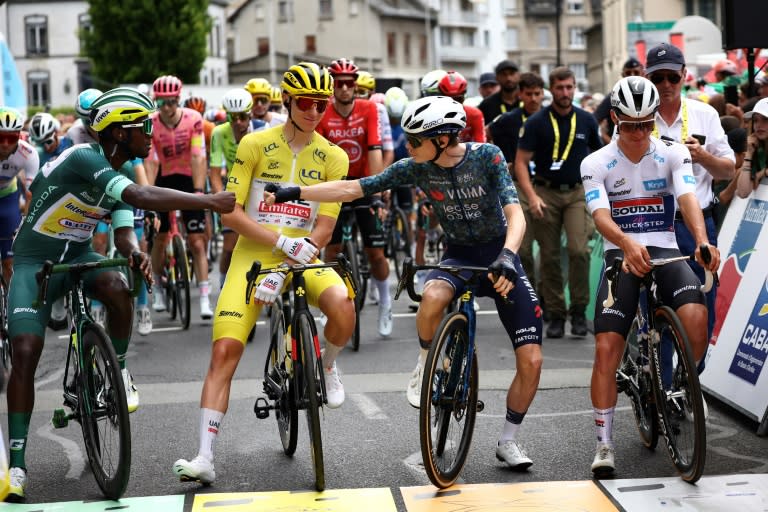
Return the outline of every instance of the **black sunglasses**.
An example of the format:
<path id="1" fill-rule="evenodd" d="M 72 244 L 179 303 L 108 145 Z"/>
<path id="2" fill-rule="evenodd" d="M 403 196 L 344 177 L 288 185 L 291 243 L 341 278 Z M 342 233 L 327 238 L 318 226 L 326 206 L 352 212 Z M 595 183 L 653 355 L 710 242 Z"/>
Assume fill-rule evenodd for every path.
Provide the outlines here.
<path id="1" fill-rule="evenodd" d="M 406 135 L 406 139 L 409 145 L 413 148 L 418 148 L 423 144 L 425 139 L 422 139 L 416 136 L 412 135 Z"/>
<path id="2" fill-rule="evenodd" d="M 651 82 L 656 85 L 662 83 L 665 79 L 671 84 L 678 84 L 682 80 L 682 76 L 680 74 L 670 73 L 653 73 L 650 77 Z"/>

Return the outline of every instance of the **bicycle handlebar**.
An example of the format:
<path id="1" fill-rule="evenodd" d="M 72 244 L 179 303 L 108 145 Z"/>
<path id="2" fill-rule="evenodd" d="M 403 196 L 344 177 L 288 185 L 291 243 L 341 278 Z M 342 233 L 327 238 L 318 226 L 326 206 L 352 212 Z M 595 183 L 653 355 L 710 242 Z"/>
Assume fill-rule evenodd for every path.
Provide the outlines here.
<path id="1" fill-rule="evenodd" d="M 286 265 L 263 270 L 261 268 L 262 264 L 259 260 L 254 261 L 250 269 L 246 274 L 247 285 L 245 295 L 245 303 L 249 305 L 251 296 L 255 287 L 258 276 L 276 272 L 287 274 L 315 269 L 330 268 L 337 268 L 341 271 L 343 279 L 348 288 L 352 290 L 355 295 L 357 294 L 357 287 L 352 277 L 351 267 L 347 258 L 343 253 L 338 253 L 335 261 L 327 263 L 315 263 Z"/>
<path id="2" fill-rule="evenodd" d="M 490 272 L 487 267 L 464 266 L 440 264 L 434 265 L 418 265 L 414 264 L 412 258 L 408 257 L 403 261 L 403 268 L 394 299 L 397 300 L 404 289 L 406 289 L 410 298 L 416 302 L 421 302 L 422 296 L 415 291 L 413 276 L 419 270 L 441 270 L 461 279 L 467 284 L 475 280 L 482 275 L 486 275 Z M 470 277 L 465 277 L 460 274 L 463 272 L 471 272 Z M 499 277 L 494 274 L 497 279 Z"/>
<path id="3" fill-rule="evenodd" d="M 95 269 L 121 267 L 129 267 L 129 258 L 122 257 L 99 260 L 100 261 L 69 264 L 55 264 L 49 260 L 45 261 L 40 271 L 35 274 L 38 285 L 38 295 L 33 303 L 33 307 L 38 307 L 42 304 L 46 304 L 47 289 L 52 275 L 62 273 L 70 273 L 78 275 Z M 147 287 L 151 289 L 151 285 L 148 279 L 143 275 L 138 267 L 138 263 L 135 258 L 138 253 L 134 253 L 130 256 L 136 266 L 132 267 L 133 283 L 132 290 L 134 295 L 139 291 L 135 284 L 138 280 L 142 279 L 146 282 Z"/>
<path id="4" fill-rule="evenodd" d="M 616 257 L 610 268 L 606 270 L 606 278 L 608 282 L 608 293 L 606 299 L 602 302 L 603 307 L 610 308 L 615 302 L 614 296 L 623 264 L 623 257 Z M 695 261 L 695 253 L 688 256 L 682 256 L 667 258 L 658 258 L 649 260 L 652 269 L 668 264 L 680 261 Z M 705 269 L 705 283 L 699 288 L 702 292 L 706 293 L 710 291 L 713 285 L 719 285 L 719 279 L 717 273 Z M 705 263 L 709 263 L 712 257 L 707 244 L 700 245 L 700 252 Z"/>

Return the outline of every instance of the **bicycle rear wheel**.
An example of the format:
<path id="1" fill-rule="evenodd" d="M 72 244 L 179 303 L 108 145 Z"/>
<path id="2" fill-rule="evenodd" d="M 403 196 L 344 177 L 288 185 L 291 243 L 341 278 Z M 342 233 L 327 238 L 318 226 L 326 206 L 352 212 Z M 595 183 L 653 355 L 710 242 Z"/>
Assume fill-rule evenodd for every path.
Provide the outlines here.
<path id="1" fill-rule="evenodd" d="M 690 483 L 696 482 L 702 476 L 706 455 L 706 430 L 703 404 L 697 369 L 687 335 L 676 313 L 669 307 L 663 306 L 655 311 L 655 323 L 661 342 L 653 345 L 654 352 L 652 359 L 653 381 L 660 426 L 666 441 L 671 459 L 682 479 Z M 665 339 L 672 340 L 673 351 L 671 359 L 671 385 L 664 385 L 663 377 L 664 365 L 662 357 L 662 347 L 671 343 L 665 343 Z"/>
<path id="2" fill-rule="evenodd" d="M 119 366 L 111 341 L 103 329 L 95 323 L 88 323 L 81 330 L 82 340 L 83 365 L 80 369 L 79 380 L 78 398 L 80 421 L 87 453 L 91 468 L 98 485 L 107 498 L 115 500 L 122 496 L 127 486 L 130 474 L 131 456 L 131 442 L 130 425 L 125 391 Z"/>
<path id="3" fill-rule="evenodd" d="M 175 264 L 176 292 L 175 302 L 178 307 L 179 318 L 184 329 L 188 329 L 190 325 L 191 313 L 190 282 L 190 274 L 187 256 L 186 247 L 180 235 L 173 235 L 172 244 Z"/>
<path id="4" fill-rule="evenodd" d="M 275 385 L 279 386 L 279 394 L 274 397 L 270 396 L 274 401 L 274 409 L 280 437 L 284 452 L 287 456 L 292 456 L 296 450 L 298 430 L 298 415 L 291 378 L 291 356 L 287 350 L 286 344 L 289 337 L 286 333 L 282 301 L 280 297 L 270 307 L 270 349 L 268 375 Z"/>
<path id="5" fill-rule="evenodd" d="M 355 327 L 351 341 L 353 351 L 358 351 L 360 346 L 360 315 L 365 299 L 365 294 L 366 290 L 363 286 L 358 259 L 356 255 L 357 251 L 356 244 L 351 241 L 347 241 L 344 245 L 344 250 L 349 262 L 352 278 L 355 283 L 357 292 L 354 300 L 355 310 Z"/>
<path id="6" fill-rule="evenodd" d="M 0 385 L 0 390 L 5 389 L 6 373 L 10 371 L 12 356 L 10 341 L 8 335 L 8 300 L 7 295 L 8 289 L 4 278 L 0 275 L 0 369 L 3 373 L 2 380 L 2 385 Z"/>
<path id="7" fill-rule="evenodd" d="M 400 279 L 404 260 L 410 256 L 411 248 L 411 237 L 408 217 L 404 211 L 399 208 L 395 208 L 392 213 L 391 225 L 390 225 L 388 241 L 390 256 L 394 263 L 397 278 Z"/>
<path id="8" fill-rule="evenodd" d="M 471 443 L 477 410 L 478 372 L 476 353 L 470 363 L 468 354 L 469 342 L 467 317 L 460 312 L 445 317 L 438 328 L 425 363 L 422 385 L 419 423 L 421 449 L 425 470 L 431 482 L 439 488 L 445 488 L 455 483 L 466 461 Z M 471 364 L 468 381 L 464 375 L 468 364 Z"/>
<path id="9" fill-rule="evenodd" d="M 315 474 L 315 487 L 317 491 L 323 491 L 325 486 L 324 465 L 320 419 L 320 408 L 323 404 L 322 397 L 322 381 L 324 377 L 321 363 L 315 355 L 315 342 L 308 314 L 300 314 L 298 321 L 298 329 L 296 342 L 297 346 L 301 343 L 301 366 L 303 385 L 303 402 L 306 408 L 310 447 Z"/>
<path id="10" fill-rule="evenodd" d="M 639 435 L 644 446 L 654 450 L 658 442 L 658 419 L 652 388 L 649 361 L 647 355 L 647 338 L 647 334 L 640 332 L 638 318 L 635 318 L 627 338 L 624 352 L 617 376 L 620 391 L 624 391 L 630 399 Z"/>

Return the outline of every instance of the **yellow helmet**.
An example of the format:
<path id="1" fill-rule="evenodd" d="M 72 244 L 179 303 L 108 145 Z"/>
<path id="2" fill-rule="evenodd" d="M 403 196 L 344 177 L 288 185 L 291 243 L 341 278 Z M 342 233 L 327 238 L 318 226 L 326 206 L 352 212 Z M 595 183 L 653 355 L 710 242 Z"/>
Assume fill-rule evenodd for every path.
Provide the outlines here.
<path id="1" fill-rule="evenodd" d="M 282 92 L 280 88 L 278 87 L 272 87 L 270 98 L 271 100 L 271 104 L 274 106 L 278 105 L 282 105 Z"/>
<path id="2" fill-rule="evenodd" d="M 148 116 L 155 111 L 154 103 L 149 97 L 133 88 L 121 87 L 110 90 L 103 94 L 92 103 L 90 112 L 91 126 L 95 131 L 100 132 L 113 123 L 121 123 L 134 121 L 140 118 Z"/>
<path id="3" fill-rule="evenodd" d="M 322 67 L 315 63 L 307 62 L 301 62 L 292 66 L 284 74 L 281 86 L 284 91 L 293 96 L 310 95 L 330 97 L 333 93 L 333 80 L 327 68 Z"/>
<path id="4" fill-rule="evenodd" d="M 21 131 L 24 123 L 22 114 L 16 109 L 9 107 L 0 107 L 0 131 L 6 132 L 4 131 L 16 132 Z"/>
<path id="5" fill-rule="evenodd" d="M 372 92 L 375 90 L 375 79 L 371 73 L 364 71 L 359 71 L 358 76 L 356 80 L 356 84 L 358 88 L 362 88 Z"/>
<path id="6" fill-rule="evenodd" d="M 271 84 L 265 79 L 261 78 L 255 78 L 248 81 L 245 86 L 245 90 L 249 92 L 252 95 L 262 95 L 271 96 L 271 92 L 272 88 Z"/>

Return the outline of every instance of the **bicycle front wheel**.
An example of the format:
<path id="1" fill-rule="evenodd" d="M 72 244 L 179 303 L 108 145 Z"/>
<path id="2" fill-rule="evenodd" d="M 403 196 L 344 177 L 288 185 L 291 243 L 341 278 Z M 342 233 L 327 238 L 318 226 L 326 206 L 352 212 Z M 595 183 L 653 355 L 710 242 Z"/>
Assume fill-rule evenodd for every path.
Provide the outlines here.
<path id="1" fill-rule="evenodd" d="M 311 454 L 315 473 L 315 487 L 317 491 L 323 491 L 325 486 L 323 453 L 320 420 L 320 407 L 322 406 L 323 372 L 322 364 L 316 356 L 314 338 L 308 314 L 301 314 L 298 318 L 297 346 L 301 344 L 301 362 L 303 386 L 303 399 L 306 409 Z"/>
<path id="2" fill-rule="evenodd" d="M 652 361 L 654 390 L 656 397 L 656 403 L 661 429 L 666 441 L 671 459 L 682 479 L 693 484 L 702 476 L 706 455 L 706 432 L 703 403 L 697 369 L 687 335 L 676 313 L 670 307 L 664 306 L 655 311 L 655 322 L 661 342 L 654 345 Z M 670 350 L 671 356 L 665 352 Z M 668 378 L 664 378 L 665 372 Z"/>
<path id="3" fill-rule="evenodd" d="M 617 377 L 617 383 L 630 399 L 639 435 L 644 446 L 652 450 L 656 447 L 658 440 L 658 422 L 654 396 L 653 395 L 650 371 L 650 362 L 647 356 L 647 334 L 643 333 L 636 317 L 627 336 L 625 349 Z"/>
<path id="4" fill-rule="evenodd" d="M 426 472 L 431 482 L 439 488 L 445 488 L 455 483 L 466 461 L 471 443 L 477 410 L 478 372 L 476 353 L 470 362 L 468 324 L 466 316 L 461 313 L 454 313 L 444 318 L 437 330 L 425 364 L 421 393 L 420 414 L 420 437 L 422 456 Z"/>
<path id="5" fill-rule="evenodd" d="M 286 346 L 290 341 L 285 328 L 285 319 L 283 311 L 282 298 L 278 297 L 270 309 L 270 350 L 268 372 L 268 377 L 271 381 L 268 385 L 270 390 L 280 391 L 273 398 L 278 429 L 284 453 L 289 456 L 293 455 L 297 446 L 298 424 L 298 412 L 293 394 L 293 387 L 291 381 L 291 357 Z"/>
<path id="6" fill-rule="evenodd" d="M 0 369 L 3 373 L 2 380 L 2 385 L 0 385 L 0 389 L 4 389 L 6 380 L 6 374 L 10 371 L 12 356 L 10 341 L 7 328 L 8 316 L 8 299 L 7 295 L 8 289 L 4 278 L 0 275 L 0 365 Z"/>
<path id="7" fill-rule="evenodd" d="M 184 329 L 189 329 L 191 316 L 190 279 L 190 273 L 185 245 L 180 235 L 174 235 L 172 241 L 172 246 L 174 255 L 175 265 L 176 304 L 178 307 L 179 318 Z"/>
<path id="8" fill-rule="evenodd" d="M 82 340 L 83 365 L 80 369 L 78 397 L 80 419 L 86 450 L 92 471 L 97 483 L 106 498 L 115 500 L 120 498 L 125 491 L 129 480 L 131 460 L 131 442 L 130 425 L 125 391 L 119 366 L 111 341 L 103 329 L 95 323 L 89 323 L 84 326 L 81 332 Z"/>

